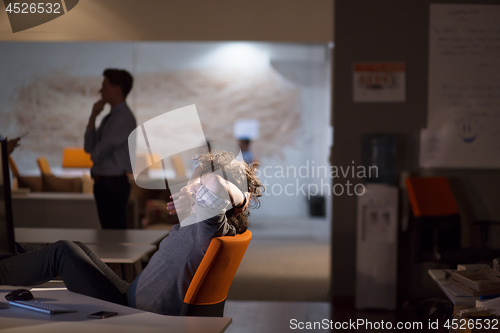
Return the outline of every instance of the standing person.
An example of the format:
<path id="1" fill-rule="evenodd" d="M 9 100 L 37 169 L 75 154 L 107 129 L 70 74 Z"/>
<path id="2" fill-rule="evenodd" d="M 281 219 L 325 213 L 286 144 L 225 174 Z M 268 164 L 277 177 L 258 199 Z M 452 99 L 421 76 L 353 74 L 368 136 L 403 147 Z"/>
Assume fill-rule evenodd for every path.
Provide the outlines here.
<path id="1" fill-rule="evenodd" d="M 240 147 L 243 159 L 246 163 L 251 164 L 253 161 L 253 155 L 250 149 L 251 140 L 248 138 L 244 137 L 238 139 L 238 146 Z"/>
<path id="2" fill-rule="evenodd" d="M 244 137 L 242 137 L 238 139 L 238 145 L 241 149 L 242 157 L 245 162 L 249 164 L 255 163 L 259 164 L 259 160 L 255 158 L 253 153 L 252 152 L 250 147 L 252 142 L 250 138 Z"/>
<path id="3" fill-rule="evenodd" d="M 93 165 L 91 172 L 94 182 L 94 195 L 101 225 L 103 229 L 126 229 L 126 207 L 131 188 L 128 178 L 127 173 L 132 173 L 128 144 L 128 138 L 130 134 L 137 126 L 135 118 L 125 100 L 132 88 L 133 78 L 127 71 L 116 69 L 106 69 L 103 74 L 104 78 L 100 91 L 101 99 L 94 104 L 85 133 L 84 150 L 91 154 Z M 108 102 L 111 107 L 110 113 L 104 117 L 98 129 L 95 128 L 95 120 Z"/>

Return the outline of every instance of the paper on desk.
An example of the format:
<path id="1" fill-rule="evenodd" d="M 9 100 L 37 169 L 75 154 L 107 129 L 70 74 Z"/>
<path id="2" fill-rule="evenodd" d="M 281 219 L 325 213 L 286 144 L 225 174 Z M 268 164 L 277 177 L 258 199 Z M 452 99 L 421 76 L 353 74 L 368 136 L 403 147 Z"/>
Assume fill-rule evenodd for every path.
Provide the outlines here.
<path id="1" fill-rule="evenodd" d="M 488 309 L 492 313 L 498 315 L 500 315 L 500 297 L 499 297 L 487 300 L 476 300 L 476 307 L 483 307 Z"/>
<path id="2" fill-rule="evenodd" d="M 451 293 L 456 297 L 472 297 L 472 295 L 468 292 L 459 287 L 452 283 L 449 283 L 446 287 L 450 293 Z"/>

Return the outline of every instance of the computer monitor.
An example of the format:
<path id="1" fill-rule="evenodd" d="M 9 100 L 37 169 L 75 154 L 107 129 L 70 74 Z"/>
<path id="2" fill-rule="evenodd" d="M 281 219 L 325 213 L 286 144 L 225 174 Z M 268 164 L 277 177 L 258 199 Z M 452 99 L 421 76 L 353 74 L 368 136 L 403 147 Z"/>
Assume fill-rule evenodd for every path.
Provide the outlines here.
<path id="1" fill-rule="evenodd" d="M 7 140 L 0 140 L 1 151 L 0 152 L 0 253 L 15 254 L 15 242 L 13 221 L 10 177 L 8 161 L 8 157 Z"/>

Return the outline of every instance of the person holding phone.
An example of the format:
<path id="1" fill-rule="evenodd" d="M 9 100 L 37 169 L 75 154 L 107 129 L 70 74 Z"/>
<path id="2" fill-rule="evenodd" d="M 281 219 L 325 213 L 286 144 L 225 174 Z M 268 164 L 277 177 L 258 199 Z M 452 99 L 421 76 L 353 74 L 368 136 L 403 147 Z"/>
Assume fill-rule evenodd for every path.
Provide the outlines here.
<path id="1" fill-rule="evenodd" d="M 133 86 L 133 78 L 127 71 L 118 69 L 106 69 L 103 74 L 104 78 L 100 91 L 101 97 L 93 106 L 84 137 L 84 150 L 91 155 L 93 163 L 91 174 L 94 180 L 94 195 L 101 225 L 103 229 L 125 229 L 127 224 L 126 215 L 126 207 L 131 189 L 128 176 L 132 171 L 128 143 L 128 136 L 137 126 L 136 119 L 126 102 L 126 98 Z M 100 126 L 96 129 L 95 124 L 96 118 L 103 110 L 106 104 L 111 105 L 111 112 L 102 119 Z"/>
<path id="2" fill-rule="evenodd" d="M 0 140 L 8 140 L 7 144 L 7 148 L 8 154 L 9 156 L 14 151 L 16 147 L 20 146 L 20 142 L 21 138 L 25 136 L 28 132 L 26 132 L 26 133 L 19 137 L 12 139 L 9 140 L 6 136 L 4 139 L 4 137 L 0 135 Z"/>

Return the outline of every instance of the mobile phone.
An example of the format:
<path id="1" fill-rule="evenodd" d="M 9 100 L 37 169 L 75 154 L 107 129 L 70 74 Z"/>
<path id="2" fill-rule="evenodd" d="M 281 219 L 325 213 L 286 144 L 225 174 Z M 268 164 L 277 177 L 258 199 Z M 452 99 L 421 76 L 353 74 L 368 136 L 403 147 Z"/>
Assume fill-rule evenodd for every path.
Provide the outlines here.
<path id="1" fill-rule="evenodd" d="M 91 314 L 88 315 L 87 318 L 91 318 L 102 319 L 109 317 L 110 317 L 117 314 L 117 312 L 110 312 L 104 311 L 101 311 Z"/>

